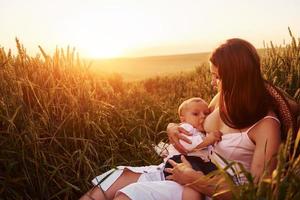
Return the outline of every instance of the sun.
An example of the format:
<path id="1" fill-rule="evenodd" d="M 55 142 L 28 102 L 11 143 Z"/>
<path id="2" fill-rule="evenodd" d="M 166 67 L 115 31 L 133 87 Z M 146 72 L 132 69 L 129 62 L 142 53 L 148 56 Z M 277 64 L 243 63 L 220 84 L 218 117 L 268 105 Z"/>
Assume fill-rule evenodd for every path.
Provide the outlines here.
<path id="1" fill-rule="evenodd" d="M 86 15 L 81 16 L 75 20 L 74 20 L 65 27 L 62 27 L 63 31 L 63 35 L 66 41 L 77 49 L 81 56 L 91 58 L 109 58 L 120 57 L 124 54 L 125 47 L 129 45 L 127 40 L 119 36 L 125 36 L 121 34 L 120 35 L 120 31 L 113 21 L 109 20 L 97 20 L 100 18 L 102 19 L 106 17 L 99 17 L 96 11 L 94 14 L 90 13 L 86 13 Z"/>
<path id="2" fill-rule="evenodd" d="M 102 12 L 94 11 L 87 12 L 73 19 L 65 25 L 61 27 L 62 31 L 61 34 L 63 36 L 64 40 L 76 47 L 82 56 L 93 58 L 106 58 L 125 57 L 131 54 L 131 52 L 145 47 L 151 45 L 155 42 L 156 44 L 160 44 L 159 35 L 164 32 L 162 28 L 155 29 L 157 23 L 153 22 L 148 18 L 146 21 L 141 19 L 141 13 L 134 13 L 137 11 L 129 9 L 125 10 L 121 8 L 116 8 Z"/>
<path id="3" fill-rule="evenodd" d="M 108 42 L 102 41 L 89 41 L 85 40 L 83 41 L 87 41 L 81 45 L 80 46 L 80 53 L 81 51 L 84 57 L 94 58 L 111 58 L 122 57 L 124 53 L 123 48 L 119 43 L 115 43 L 112 41 L 106 41 Z"/>
<path id="4" fill-rule="evenodd" d="M 104 33 L 100 28 L 96 27 L 90 28 L 93 26 L 87 22 L 81 24 L 82 30 L 73 31 L 69 34 L 69 39 L 71 39 L 71 43 L 75 45 L 75 46 L 83 57 L 92 58 L 110 58 L 121 57 L 124 52 L 124 47 L 126 44 L 118 39 L 115 35 L 111 34 Z"/>

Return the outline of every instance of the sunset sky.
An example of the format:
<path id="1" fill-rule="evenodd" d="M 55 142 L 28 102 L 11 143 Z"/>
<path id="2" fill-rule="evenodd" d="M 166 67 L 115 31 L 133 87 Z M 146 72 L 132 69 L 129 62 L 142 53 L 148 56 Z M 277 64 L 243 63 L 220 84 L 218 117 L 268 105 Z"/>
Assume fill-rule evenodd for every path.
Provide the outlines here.
<path id="1" fill-rule="evenodd" d="M 288 26 L 292 29 L 295 36 L 300 37 L 300 0 L 267 0 L 263 1 L 255 0 L 173 0 L 48 0 L 0 0 L 0 46 L 6 49 L 10 48 L 15 49 L 15 37 L 19 38 L 29 53 L 34 54 L 38 52 L 38 45 L 42 46 L 47 52 L 53 52 L 56 47 L 65 47 L 69 45 L 76 48 L 82 56 L 95 58 L 114 57 L 135 57 L 153 55 L 192 53 L 210 51 L 223 40 L 234 37 L 240 37 L 248 40 L 258 48 L 263 47 L 263 41 L 269 42 L 271 40 L 276 44 L 282 44 L 284 39 L 289 42 Z"/>

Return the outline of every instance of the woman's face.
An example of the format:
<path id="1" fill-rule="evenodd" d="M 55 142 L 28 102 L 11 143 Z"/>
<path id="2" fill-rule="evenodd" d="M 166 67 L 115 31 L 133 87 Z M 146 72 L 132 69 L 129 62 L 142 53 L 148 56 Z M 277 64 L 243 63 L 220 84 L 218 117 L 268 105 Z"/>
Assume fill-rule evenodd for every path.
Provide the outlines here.
<path id="1" fill-rule="evenodd" d="M 211 79 L 212 77 L 211 81 L 211 85 L 214 86 L 212 87 L 218 91 L 220 91 L 221 87 L 221 82 L 218 71 L 218 68 L 211 63 L 210 62 L 210 67 Z"/>

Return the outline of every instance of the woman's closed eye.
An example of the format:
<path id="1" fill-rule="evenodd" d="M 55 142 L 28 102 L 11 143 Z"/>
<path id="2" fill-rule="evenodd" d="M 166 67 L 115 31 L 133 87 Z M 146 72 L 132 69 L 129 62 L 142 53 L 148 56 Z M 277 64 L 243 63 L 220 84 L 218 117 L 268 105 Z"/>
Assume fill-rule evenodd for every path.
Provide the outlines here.
<path id="1" fill-rule="evenodd" d="M 218 74 L 213 72 L 211 74 L 212 78 L 216 80 L 220 80 L 220 78 Z"/>

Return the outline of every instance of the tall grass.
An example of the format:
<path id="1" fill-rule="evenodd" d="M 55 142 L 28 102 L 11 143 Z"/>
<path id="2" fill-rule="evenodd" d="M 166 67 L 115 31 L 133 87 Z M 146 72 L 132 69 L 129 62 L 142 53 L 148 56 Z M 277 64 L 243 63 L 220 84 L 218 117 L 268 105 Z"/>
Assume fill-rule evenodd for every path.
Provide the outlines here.
<path id="1" fill-rule="evenodd" d="M 26 50 L 17 39 L 18 55 L 13 55 L 10 51 L 6 52 L 4 48 L 0 49 L 0 187 L 0 196 L 6 199 L 75 199 L 90 188 L 90 180 L 95 176 L 117 165 L 145 165 L 159 163 L 160 159 L 153 151 L 152 144 L 167 139 L 165 132 L 166 125 L 170 122 L 178 121 L 176 114 L 177 107 L 182 100 L 192 96 L 200 96 L 209 101 L 213 95 L 209 82 L 209 74 L 207 66 L 200 66 L 193 72 L 163 77 L 156 77 L 137 82 L 125 82 L 119 74 L 108 77 L 93 74 L 89 69 L 89 65 L 83 62 L 76 53 L 74 49 L 58 49 L 51 57 L 40 47 L 41 53 L 33 57 L 27 55 Z M 264 72 L 267 78 L 300 101 L 299 90 L 299 42 L 292 38 L 292 42 L 284 47 L 271 47 L 263 59 Z M 293 164 L 298 165 L 299 155 Z"/>
<path id="2" fill-rule="evenodd" d="M 267 50 L 266 50 L 262 60 L 263 70 L 266 78 L 270 81 L 275 85 L 282 89 L 293 97 L 298 102 L 300 102 L 300 38 L 296 39 L 289 28 L 289 33 L 291 38 L 291 42 L 283 46 L 282 45 L 276 46 L 270 41 L 270 46 L 266 45 Z"/>
<path id="3" fill-rule="evenodd" d="M 283 200 L 298 200 L 300 197 L 300 193 L 299 189 L 300 183 L 300 156 L 296 154 L 299 147 L 300 135 L 300 129 L 298 132 L 296 138 L 293 138 L 293 133 L 291 130 L 288 133 L 286 143 L 281 144 L 279 152 L 277 156 L 277 166 L 271 175 L 265 171 L 258 183 L 256 183 L 251 175 L 240 163 L 232 162 L 227 161 L 221 157 L 228 166 L 224 169 L 220 169 L 209 176 L 212 176 L 216 174 L 220 174 L 224 177 L 226 182 L 229 187 L 215 194 L 214 197 L 216 197 L 226 192 L 230 191 L 232 195 L 232 199 L 237 200 L 243 199 L 244 200 L 256 200 L 260 199 Z M 227 173 L 226 168 L 234 172 L 234 176 L 239 177 L 243 174 L 246 178 L 248 183 L 244 184 L 236 185 L 231 177 Z M 242 171 L 239 172 L 235 169 L 239 169 Z M 268 162 L 263 165 L 268 166 Z M 292 142 L 293 139 L 296 141 Z"/>

